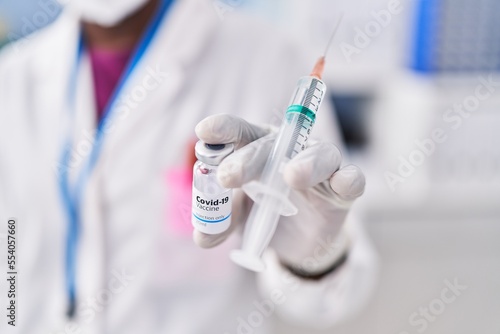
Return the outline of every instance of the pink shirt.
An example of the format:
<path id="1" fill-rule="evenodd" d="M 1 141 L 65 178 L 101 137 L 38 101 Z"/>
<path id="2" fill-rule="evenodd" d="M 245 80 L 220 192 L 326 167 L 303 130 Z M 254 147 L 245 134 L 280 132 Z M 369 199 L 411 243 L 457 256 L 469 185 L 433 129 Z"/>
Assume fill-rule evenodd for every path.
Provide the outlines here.
<path id="1" fill-rule="evenodd" d="M 130 57 L 132 50 L 111 50 L 95 49 L 89 49 L 89 53 L 91 61 L 94 87 L 94 91 L 97 110 L 97 119 L 100 120 L 111 96 L 112 95 Z"/>

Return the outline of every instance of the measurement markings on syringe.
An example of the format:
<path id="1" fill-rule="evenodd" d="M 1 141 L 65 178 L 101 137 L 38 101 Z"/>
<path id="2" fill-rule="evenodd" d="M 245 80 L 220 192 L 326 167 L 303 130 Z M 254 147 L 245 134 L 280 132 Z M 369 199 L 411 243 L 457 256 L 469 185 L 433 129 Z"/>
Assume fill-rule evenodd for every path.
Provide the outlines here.
<path id="1" fill-rule="evenodd" d="M 318 81 L 316 80 L 312 80 L 311 86 L 310 86 L 308 94 L 307 94 L 305 99 L 304 104 L 305 107 L 309 107 L 309 104 L 311 104 L 312 97 L 315 97 L 315 91 L 317 87 Z"/>
<path id="2" fill-rule="evenodd" d="M 322 100 L 323 90 L 317 87 L 323 85 L 321 81 L 313 79 L 310 85 L 307 93 L 304 99 L 299 112 L 301 114 L 298 118 L 296 128 L 295 128 L 290 141 L 290 145 L 287 152 L 287 156 L 291 159 L 292 158 L 301 151 L 305 149 L 308 138 L 315 121 L 315 112 L 317 112 Z M 292 108 L 291 112 L 297 112 L 296 108 Z"/>
<path id="3" fill-rule="evenodd" d="M 298 119 L 297 124 L 293 132 L 292 137 L 290 141 L 290 145 L 287 151 L 287 155 L 290 159 L 292 158 L 301 151 L 305 149 L 305 146 L 309 136 L 313 123 L 305 115 L 301 114 Z"/>

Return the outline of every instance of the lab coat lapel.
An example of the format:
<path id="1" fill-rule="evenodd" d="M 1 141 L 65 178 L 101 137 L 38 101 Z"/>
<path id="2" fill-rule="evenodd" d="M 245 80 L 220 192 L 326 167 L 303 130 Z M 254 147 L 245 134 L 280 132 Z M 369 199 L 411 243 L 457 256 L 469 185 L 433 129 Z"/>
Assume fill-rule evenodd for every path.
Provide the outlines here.
<path id="1" fill-rule="evenodd" d="M 64 35 L 59 42 L 58 47 L 61 57 L 60 62 L 62 69 L 57 76 L 57 87 L 66 87 L 64 91 L 56 90 L 51 94 L 58 94 L 58 99 L 54 95 L 50 99 L 54 101 L 58 100 L 61 107 L 59 113 L 60 133 L 57 148 L 61 153 L 63 142 L 69 138 L 72 142 L 71 162 L 66 171 L 69 173 L 71 183 L 74 187 L 77 178 L 81 173 L 89 158 L 90 153 L 94 145 L 94 138 L 96 119 L 96 109 L 90 60 L 87 56 L 83 54 L 80 64 L 76 64 L 77 60 L 77 51 L 80 34 L 80 28 L 77 20 L 65 13 L 68 16 L 63 18 L 66 30 L 62 26 L 58 30 Z M 84 185 L 83 196 L 80 203 L 81 215 L 77 257 L 77 312 L 88 298 L 94 298 L 104 285 L 104 262 L 105 256 L 103 244 L 104 226 L 99 204 L 100 193 L 98 180 L 95 173 L 91 173 Z M 76 88 L 73 105 L 68 97 L 71 92 L 69 90 L 72 84 L 71 72 L 77 65 Z M 85 329 L 90 330 L 90 332 L 102 326 L 99 315 L 92 322 L 79 324 Z M 51 92 L 46 92 L 49 98 Z"/>
<path id="2" fill-rule="evenodd" d="M 76 93 L 74 103 L 74 109 L 70 106 L 68 97 L 72 79 L 70 74 L 75 66 L 80 33 L 78 20 L 65 10 L 57 21 L 43 33 L 52 34 L 51 45 L 40 49 L 48 51 L 39 54 L 32 70 L 34 75 L 32 84 L 36 85 L 34 103 L 33 123 L 40 125 L 35 130 L 40 141 L 40 160 L 52 166 L 53 173 L 48 181 L 55 192 L 59 192 L 57 184 L 61 173 L 69 173 L 72 186 L 88 158 L 90 150 L 93 146 L 93 137 L 96 111 L 89 60 L 84 56 L 78 69 Z M 99 184 L 92 173 L 86 185 L 81 204 L 81 210 L 84 214 L 81 219 L 77 263 L 77 310 L 84 305 L 83 301 L 95 296 L 104 285 L 104 266 L 103 227 L 99 202 Z M 54 212 L 60 212 L 58 219 L 61 230 L 65 231 L 69 224 L 64 211 L 65 209 L 58 193 Z M 70 166 L 62 165 L 60 160 L 64 143 L 69 139 L 72 141 L 72 159 Z M 66 290 L 62 284 L 61 316 L 59 329 L 63 329 L 68 298 Z M 103 325 L 98 317 L 88 324 L 80 323 L 88 332 L 94 332 Z"/>
<path id="3" fill-rule="evenodd" d="M 106 175 L 106 161 L 119 161 L 121 155 L 126 154 L 139 132 L 141 136 L 148 136 L 148 130 L 158 118 L 162 118 L 168 112 L 174 116 L 175 111 L 168 107 L 173 106 L 176 97 L 185 85 L 185 72 L 206 45 L 217 19 L 216 15 L 205 15 L 198 1 L 188 0 L 176 2 L 157 33 L 154 40 L 123 88 L 123 94 L 119 97 L 113 114 L 108 125 L 100 155 L 85 187 L 81 207 L 83 212 L 79 245 L 77 274 L 78 280 L 78 300 L 83 301 L 96 296 L 106 284 L 105 262 L 108 257 L 103 247 L 105 230 L 113 227 L 106 226 L 103 217 L 103 206 L 101 201 L 103 193 L 102 185 L 112 180 L 100 180 Z M 75 153 L 82 158 L 82 162 L 77 164 L 74 175 L 80 172 L 81 168 L 88 157 L 86 146 L 93 145 L 92 138 L 96 121 L 95 106 L 90 64 L 88 58 L 84 57 L 79 71 L 73 136 Z M 171 130 L 182 131 L 182 137 L 186 136 L 185 125 L 176 126 L 175 121 L 184 122 L 181 116 L 176 120 L 172 117 Z M 93 321 L 82 326 L 96 329 L 102 326 L 100 314 Z M 186 36 L 199 36 L 193 39 Z M 123 178 L 119 182 L 127 182 Z"/>
<path id="4" fill-rule="evenodd" d="M 88 309 L 85 302 L 92 298 L 96 298 L 105 286 L 107 274 L 105 268 L 105 263 L 107 256 L 104 245 L 105 230 L 106 226 L 104 221 L 101 202 L 102 196 L 102 181 L 96 165 L 95 169 L 90 172 L 85 183 L 81 200 L 81 222 L 77 258 L 77 288 L 77 300 L 79 308 L 78 312 L 83 313 L 85 317 L 89 315 L 84 313 Z M 73 153 L 76 161 L 80 161 L 76 166 L 74 176 L 78 176 L 85 171 L 90 155 L 91 150 L 95 147 L 96 107 L 90 59 L 85 55 L 81 61 L 78 79 L 78 86 L 76 98 L 75 117 L 73 136 Z M 102 318 L 103 314 L 96 312 L 95 317 L 92 321 L 88 321 L 84 318 L 81 324 L 83 331 L 93 332 L 103 326 Z"/>

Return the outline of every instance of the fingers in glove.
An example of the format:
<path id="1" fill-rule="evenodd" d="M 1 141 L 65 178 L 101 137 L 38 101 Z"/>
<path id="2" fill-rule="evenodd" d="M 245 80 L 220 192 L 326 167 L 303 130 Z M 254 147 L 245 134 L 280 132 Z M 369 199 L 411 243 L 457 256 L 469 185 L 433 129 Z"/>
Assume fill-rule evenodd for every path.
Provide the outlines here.
<path id="1" fill-rule="evenodd" d="M 365 187 L 366 182 L 365 177 L 363 173 L 360 168 L 354 165 L 347 165 L 339 170 L 331 177 L 330 181 L 330 185 L 333 190 L 342 198 L 348 200 L 353 200 L 359 197 L 363 194 Z"/>
<path id="2" fill-rule="evenodd" d="M 195 229 L 193 232 L 193 239 L 196 245 L 202 248 L 212 248 L 220 244 L 226 240 L 229 236 L 243 224 L 247 217 L 251 207 L 251 202 L 249 198 L 241 191 L 235 191 L 233 197 L 233 206 L 231 218 L 231 224 L 229 228 L 225 231 L 219 234 L 209 234 L 203 233 Z"/>
<path id="3" fill-rule="evenodd" d="M 328 179 L 341 167 L 342 156 L 339 150 L 334 144 L 323 142 L 319 142 L 313 144 L 295 156 L 286 166 L 284 172 L 284 179 L 293 189 L 302 190 L 315 186 Z"/>
<path id="4" fill-rule="evenodd" d="M 264 167 L 275 140 L 276 134 L 270 134 L 258 139 L 236 151 L 221 162 L 218 169 L 218 179 L 221 185 L 227 188 L 239 188 L 244 184 L 259 177 Z"/>
<path id="5" fill-rule="evenodd" d="M 195 131 L 198 138 L 206 143 L 213 144 L 219 144 L 234 143 L 237 149 L 250 143 L 266 135 L 270 132 L 270 129 L 254 125 L 238 117 L 227 114 L 216 114 L 208 117 L 199 122 L 195 128 Z"/>

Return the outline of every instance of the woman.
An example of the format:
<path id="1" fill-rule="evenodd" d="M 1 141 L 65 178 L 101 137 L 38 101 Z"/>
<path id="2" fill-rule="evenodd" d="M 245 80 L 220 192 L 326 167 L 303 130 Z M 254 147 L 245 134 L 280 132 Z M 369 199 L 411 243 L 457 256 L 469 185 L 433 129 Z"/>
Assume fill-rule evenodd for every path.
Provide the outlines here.
<path id="1" fill-rule="evenodd" d="M 364 176 L 356 166 L 342 167 L 340 150 L 329 142 L 340 143 L 338 132 L 326 102 L 315 130 L 316 141 L 288 170 L 293 199 L 300 204 L 298 215 L 283 220 L 264 258 L 268 269 L 258 275 L 230 263 L 227 252 L 240 246 L 239 228 L 248 215 L 248 202 L 240 191 L 236 197 L 232 232 L 214 237 L 193 232 L 190 226 L 190 171 L 192 167 L 192 144 L 196 134 L 205 141 L 235 141 L 242 150 L 229 157 L 220 179 L 228 186 L 237 188 L 260 172 L 267 148 L 259 138 L 268 134 L 270 127 L 248 124 L 276 124 L 298 78 L 308 72 L 297 49 L 269 27 L 233 13 L 222 16 L 209 0 L 131 0 L 127 1 L 73 0 L 54 24 L 41 31 L 17 52 L 15 47 L 5 51 L 0 60 L 0 183 L 1 213 L 18 218 L 21 231 L 19 253 L 21 275 L 19 301 L 22 306 L 19 328 L 24 333 L 264 333 L 276 317 L 306 326 L 327 327 L 352 315 L 362 305 L 374 281 L 375 259 L 362 232 L 347 214 L 350 205 L 364 190 Z"/>

